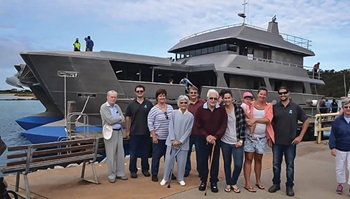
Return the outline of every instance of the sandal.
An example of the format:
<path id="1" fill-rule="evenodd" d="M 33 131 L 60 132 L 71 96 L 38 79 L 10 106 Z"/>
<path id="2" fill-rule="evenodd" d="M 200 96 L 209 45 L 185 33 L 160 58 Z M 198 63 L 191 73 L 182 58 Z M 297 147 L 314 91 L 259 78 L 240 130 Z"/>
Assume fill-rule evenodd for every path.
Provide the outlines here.
<path id="1" fill-rule="evenodd" d="M 240 190 L 237 185 L 233 185 L 232 188 L 234 193 L 240 193 Z"/>
<path id="2" fill-rule="evenodd" d="M 244 187 L 246 190 L 252 193 L 255 193 L 256 191 L 253 187 L 249 186 L 251 187 Z"/>
<path id="3" fill-rule="evenodd" d="M 260 190 L 264 190 L 265 188 L 263 184 L 255 184 Z"/>
<path id="4" fill-rule="evenodd" d="M 231 192 L 231 190 L 232 190 L 230 185 L 226 185 L 228 186 L 223 190 L 226 192 Z"/>

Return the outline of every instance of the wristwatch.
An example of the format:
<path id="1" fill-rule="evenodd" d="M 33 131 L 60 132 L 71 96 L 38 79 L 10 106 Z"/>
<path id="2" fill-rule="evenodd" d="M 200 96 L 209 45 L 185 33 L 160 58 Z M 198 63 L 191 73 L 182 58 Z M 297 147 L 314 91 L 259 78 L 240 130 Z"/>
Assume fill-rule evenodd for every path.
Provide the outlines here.
<path id="1" fill-rule="evenodd" d="M 239 140 L 240 143 L 243 144 L 243 140 Z"/>

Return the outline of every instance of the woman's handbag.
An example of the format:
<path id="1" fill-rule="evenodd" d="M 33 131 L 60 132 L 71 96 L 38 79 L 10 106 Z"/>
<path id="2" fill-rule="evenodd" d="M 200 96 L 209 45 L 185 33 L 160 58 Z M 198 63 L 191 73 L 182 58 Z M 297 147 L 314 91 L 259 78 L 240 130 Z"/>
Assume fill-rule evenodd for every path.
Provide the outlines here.
<path id="1" fill-rule="evenodd" d="M 3 140 L 1 139 L 1 135 L 0 137 L 0 157 L 2 155 L 7 148 L 7 146 Z"/>

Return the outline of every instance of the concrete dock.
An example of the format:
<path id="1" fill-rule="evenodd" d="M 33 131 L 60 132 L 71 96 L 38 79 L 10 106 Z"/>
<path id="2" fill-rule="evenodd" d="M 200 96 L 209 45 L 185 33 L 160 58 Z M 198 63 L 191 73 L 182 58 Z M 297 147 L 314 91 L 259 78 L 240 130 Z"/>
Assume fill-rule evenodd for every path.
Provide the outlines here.
<path id="1" fill-rule="evenodd" d="M 129 178 L 127 181 L 118 180 L 114 183 L 109 183 L 107 179 L 106 170 L 106 163 L 98 164 L 97 169 L 98 176 L 101 184 L 94 184 L 83 181 L 80 178 L 81 166 L 59 169 L 44 170 L 32 173 L 28 175 L 32 196 L 34 198 L 79 198 L 90 199 L 103 198 L 162 198 L 173 199 L 196 198 L 212 198 L 269 199 L 298 198 L 302 199 L 325 198 L 349 198 L 348 192 L 349 187 L 345 184 L 343 196 L 335 193 L 336 186 L 335 167 L 334 157 L 330 153 L 329 147 L 323 143 L 317 144 L 314 142 L 303 142 L 298 145 L 297 152 L 297 157 L 295 161 L 295 197 L 289 197 L 285 195 L 285 168 L 283 164 L 281 190 L 271 194 L 267 190 L 272 184 L 272 156 L 271 149 L 268 150 L 263 159 L 263 164 L 262 181 L 266 190 L 259 190 L 256 186 L 257 193 L 251 193 L 244 189 L 244 178 L 241 173 L 238 183 L 241 193 L 227 193 L 224 191 L 225 185 L 223 165 L 222 161 L 220 162 L 219 181 L 218 185 L 219 189 L 219 193 L 212 193 L 209 188 L 206 197 L 203 192 L 197 190 L 200 183 L 194 164 L 192 166 L 192 170 L 190 176 L 185 178 L 186 186 L 182 187 L 176 181 L 172 181 L 170 189 L 165 186 L 160 186 L 159 183 L 152 182 L 150 177 L 144 177 L 140 171 L 137 179 L 131 179 L 128 169 L 128 158 L 125 159 L 125 167 L 126 173 Z M 9 189 L 14 189 L 15 179 L 15 175 L 10 175 L 5 178 L 9 185 Z M 158 178 L 161 179 L 163 174 L 163 163 L 162 161 Z M 93 176 L 89 164 L 87 168 L 87 177 Z M 21 176 L 21 192 L 25 195 L 23 180 Z M 255 184 L 254 174 L 251 175 L 252 184 Z M 195 162 L 194 152 L 191 159 Z"/>

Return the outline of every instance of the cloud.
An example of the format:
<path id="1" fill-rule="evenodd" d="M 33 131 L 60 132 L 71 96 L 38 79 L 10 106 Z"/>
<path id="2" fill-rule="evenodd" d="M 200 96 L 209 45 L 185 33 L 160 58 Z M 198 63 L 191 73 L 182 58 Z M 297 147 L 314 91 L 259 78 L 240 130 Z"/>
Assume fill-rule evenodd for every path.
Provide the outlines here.
<path id="1" fill-rule="evenodd" d="M 81 43 L 86 35 L 91 35 L 95 42 L 95 49 L 116 51 L 159 56 L 168 56 L 166 52 L 182 38 L 201 31 L 227 25 L 242 23 L 243 19 L 236 16 L 243 11 L 242 1 L 214 0 L 127 0 L 88 0 L 84 1 L 58 0 L 47 1 L 41 0 L 31 0 L 29 4 L 24 0 L 9 1 L 5 0 L 0 0 L 0 46 L 2 50 L 0 57 L 1 80 L 6 68 L 18 63 L 23 63 L 19 55 L 20 51 L 55 50 L 72 50 L 72 44 L 75 38 L 79 36 Z M 346 14 L 350 6 L 350 1 L 344 0 L 329 0 L 325 1 L 307 0 L 250 0 L 245 8 L 247 17 L 245 23 L 267 29 L 267 22 L 276 14 L 280 32 L 281 32 L 313 40 L 312 47 L 317 56 L 305 60 L 306 65 L 311 65 L 316 61 L 320 61 L 325 68 L 328 64 L 342 68 L 349 67 L 348 62 L 344 54 L 348 51 L 349 38 L 347 34 L 350 30 L 350 15 Z"/>

